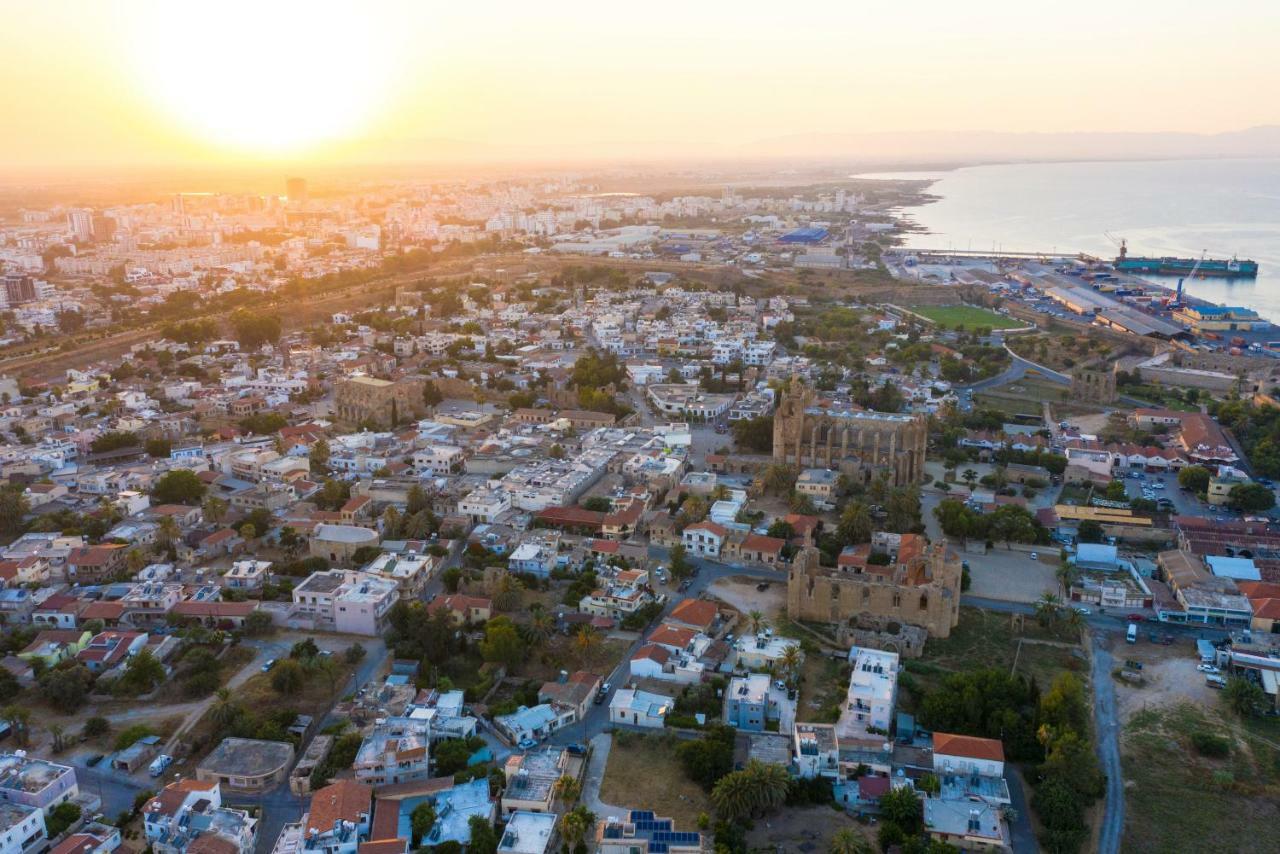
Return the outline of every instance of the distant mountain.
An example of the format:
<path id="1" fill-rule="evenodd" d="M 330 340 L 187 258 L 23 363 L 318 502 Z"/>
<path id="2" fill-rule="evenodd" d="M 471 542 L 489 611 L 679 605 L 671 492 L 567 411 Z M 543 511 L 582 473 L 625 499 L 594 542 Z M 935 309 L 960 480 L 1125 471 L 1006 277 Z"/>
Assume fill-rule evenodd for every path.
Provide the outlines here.
<path id="1" fill-rule="evenodd" d="M 1280 126 L 1261 126 L 1238 131 L 1215 134 L 1167 133 L 1058 133 L 936 132 L 787 135 L 760 140 L 741 146 L 735 155 L 745 158 L 838 158 L 926 162 L 1009 160 L 1182 158 L 1215 157 L 1280 157 Z"/>

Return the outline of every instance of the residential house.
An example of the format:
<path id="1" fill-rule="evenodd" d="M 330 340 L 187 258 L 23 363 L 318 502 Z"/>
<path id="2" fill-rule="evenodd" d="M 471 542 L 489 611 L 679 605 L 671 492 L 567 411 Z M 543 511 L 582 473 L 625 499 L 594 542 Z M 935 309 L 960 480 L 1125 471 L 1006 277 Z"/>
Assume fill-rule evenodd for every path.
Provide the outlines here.
<path id="1" fill-rule="evenodd" d="M 100 545 L 77 547 L 70 552 L 67 559 L 67 580 L 82 584 L 96 584 L 112 580 L 125 570 L 127 547 L 119 544 L 104 544 Z"/>
<path id="2" fill-rule="evenodd" d="M 0 801 L 34 808 L 47 812 L 57 806 L 77 798 L 79 790 L 75 769 L 70 766 L 30 756 L 24 750 L 13 753 L 0 754 Z"/>
<path id="3" fill-rule="evenodd" d="M 682 534 L 682 542 L 687 552 L 693 555 L 710 558 L 718 558 L 723 544 L 728 534 L 728 530 L 719 524 L 711 521 L 703 521 L 686 527 Z"/>
<path id="4" fill-rule="evenodd" d="M 158 854 L 252 854 L 256 848 L 258 820 L 246 811 L 223 806 L 218 783 L 185 779 L 170 784 L 142 808 L 144 835 L 151 849 Z"/>
<path id="5" fill-rule="evenodd" d="M 669 697 L 633 688 L 623 688 L 615 691 L 609 705 L 610 723 L 647 728 L 664 728 L 666 717 L 674 707 L 674 701 Z"/>
<path id="6" fill-rule="evenodd" d="M 424 779 L 430 775 L 429 758 L 430 728 L 428 723 L 404 717 L 385 718 L 366 734 L 352 766 L 358 781 L 375 787 Z"/>
<path id="7" fill-rule="evenodd" d="M 492 617 L 492 601 L 484 597 L 471 596 L 463 594 L 453 594 L 437 598 L 428 604 L 427 609 L 428 613 L 433 615 L 441 611 L 447 612 L 455 623 L 464 624 L 475 624 L 485 622 Z"/>
<path id="8" fill-rule="evenodd" d="M 777 706 L 770 698 L 771 680 L 770 674 L 759 673 L 731 679 L 725 692 L 724 709 L 724 717 L 725 723 L 742 731 L 761 732 L 767 728 L 767 720 L 779 718 Z"/>
<path id="9" fill-rule="evenodd" d="M 562 681 L 545 682 L 538 691 L 538 702 L 556 704 L 573 710 L 579 722 L 584 719 L 597 692 L 602 683 L 601 676 L 585 671 L 575 671 Z"/>

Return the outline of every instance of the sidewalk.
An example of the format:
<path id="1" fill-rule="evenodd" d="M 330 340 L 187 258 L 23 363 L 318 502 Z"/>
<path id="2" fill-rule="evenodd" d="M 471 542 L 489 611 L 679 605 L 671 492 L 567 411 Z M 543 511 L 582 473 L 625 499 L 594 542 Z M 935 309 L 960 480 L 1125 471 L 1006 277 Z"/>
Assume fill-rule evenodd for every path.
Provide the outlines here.
<path id="1" fill-rule="evenodd" d="M 608 733 L 601 733 L 591 739 L 592 751 L 587 769 L 583 779 L 581 800 L 600 820 L 613 817 L 623 820 L 630 814 L 626 808 L 605 804 L 601 802 L 599 797 L 613 737 Z"/>

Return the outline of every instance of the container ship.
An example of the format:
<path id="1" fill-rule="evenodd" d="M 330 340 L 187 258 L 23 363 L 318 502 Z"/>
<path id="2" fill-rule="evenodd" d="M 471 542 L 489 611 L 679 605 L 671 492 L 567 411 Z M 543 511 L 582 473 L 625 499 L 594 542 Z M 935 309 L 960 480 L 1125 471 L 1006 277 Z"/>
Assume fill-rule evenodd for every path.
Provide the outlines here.
<path id="1" fill-rule="evenodd" d="M 1256 278 L 1258 273 L 1258 263 L 1252 260 L 1240 260 L 1234 257 L 1229 260 L 1198 258 L 1157 257 L 1129 256 L 1126 245 L 1122 242 L 1119 253 L 1112 264 L 1117 272 L 1177 275 L 1208 276 L 1230 278 Z"/>

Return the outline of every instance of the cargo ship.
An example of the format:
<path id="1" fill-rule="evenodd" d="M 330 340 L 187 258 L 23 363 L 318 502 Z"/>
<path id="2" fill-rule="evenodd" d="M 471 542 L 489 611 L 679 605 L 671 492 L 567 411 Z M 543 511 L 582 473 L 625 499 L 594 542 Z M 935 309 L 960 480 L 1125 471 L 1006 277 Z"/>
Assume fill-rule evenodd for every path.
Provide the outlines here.
<path id="1" fill-rule="evenodd" d="M 1256 278 L 1258 274 L 1258 263 L 1252 260 L 1240 260 L 1234 257 L 1228 260 L 1201 258 L 1154 257 L 1128 256 L 1126 246 L 1122 241 L 1119 252 L 1113 263 L 1114 269 L 1119 272 L 1167 275 L 1188 275 L 1233 278 Z"/>

